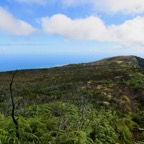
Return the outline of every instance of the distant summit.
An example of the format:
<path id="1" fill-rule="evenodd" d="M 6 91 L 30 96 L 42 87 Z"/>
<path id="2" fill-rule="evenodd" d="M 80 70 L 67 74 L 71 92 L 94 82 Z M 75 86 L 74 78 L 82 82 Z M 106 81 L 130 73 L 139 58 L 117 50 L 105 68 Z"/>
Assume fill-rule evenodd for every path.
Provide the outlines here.
<path id="1" fill-rule="evenodd" d="M 103 65 L 107 66 L 105 65 L 110 66 L 122 66 L 126 67 L 124 66 L 128 67 L 143 68 L 144 70 L 144 59 L 136 56 L 131 55 L 129 56 L 119 56 L 108 58 L 107 58 L 94 62 L 88 64 L 95 65 Z"/>

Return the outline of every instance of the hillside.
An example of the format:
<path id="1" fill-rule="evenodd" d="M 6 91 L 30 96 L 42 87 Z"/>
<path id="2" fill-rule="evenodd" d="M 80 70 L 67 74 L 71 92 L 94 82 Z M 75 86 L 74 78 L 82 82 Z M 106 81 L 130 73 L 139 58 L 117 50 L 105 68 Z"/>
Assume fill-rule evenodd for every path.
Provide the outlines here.
<path id="1" fill-rule="evenodd" d="M 101 144 L 105 143 L 112 144 L 144 144 L 144 59 L 134 56 L 119 56 L 101 60 L 95 62 L 69 65 L 65 66 L 45 69 L 25 70 L 18 70 L 13 83 L 13 92 L 15 99 L 15 103 L 16 107 L 15 116 L 18 117 L 20 139 L 18 140 L 15 135 L 15 128 L 10 116 L 11 116 L 11 103 L 9 95 L 9 85 L 14 71 L 0 73 L 0 116 L 1 124 L 0 135 L 1 143 L 15 143 L 23 141 L 27 143 L 72 144 L 91 144 L 96 143 Z"/>

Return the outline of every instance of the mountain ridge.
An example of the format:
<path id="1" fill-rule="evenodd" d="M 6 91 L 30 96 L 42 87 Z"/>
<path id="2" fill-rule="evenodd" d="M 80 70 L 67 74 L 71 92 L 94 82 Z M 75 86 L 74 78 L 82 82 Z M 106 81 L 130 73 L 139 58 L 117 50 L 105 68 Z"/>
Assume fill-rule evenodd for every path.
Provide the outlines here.
<path id="1" fill-rule="evenodd" d="M 144 78 L 143 63 L 144 59 L 133 56 L 121 56 L 101 60 L 97 62 L 76 64 L 59 67 L 40 69 L 22 70 L 18 70 L 13 80 L 13 84 L 12 88 L 16 107 L 15 115 L 19 117 L 20 139 L 21 143 L 25 142 L 28 143 L 37 143 L 38 141 L 45 144 L 50 143 L 55 143 L 62 144 L 73 143 L 78 144 L 89 143 L 93 144 L 98 143 L 140 144 L 144 138 L 144 134 L 143 130 L 144 126 Z M 11 143 L 14 139 L 16 140 L 14 127 L 10 116 L 12 108 L 10 104 L 9 91 L 10 82 L 15 71 L 6 72 L 0 73 L 0 117 L 1 121 L 0 125 L 2 130 L 0 134 L 0 141 L 3 136 L 7 137 L 3 143 Z M 11 142 L 4 142 L 8 139 L 11 139 Z"/>
<path id="2" fill-rule="evenodd" d="M 139 67 L 144 68 L 144 59 L 140 57 L 132 55 L 127 55 L 129 56 L 118 56 L 106 58 L 93 62 L 89 63 L 91 64 L 95 65 L 93 64 L 100 65 L 104 65 L 119 64 L 117 65 L 122 64 L 127 64 L 125 65 L 130 66 L 137 67 L 135 66 Z"/>
<path id="3" fill-rule="evenodd" d="M 64 67 L 80 66 L 95 66 L 93 65 L 100 66 L 106 66 L 106 65 L 108 66 L 113 65 L 117 66 L 121 65 L 125 63 L 125 64 L 127 64 L 122 66 L 127 66 L 125 65 L 129 66 L 137 68 L 135 67 L 139 68 L 137 67 L 144 69 L 144 58 L 139 57 L 134 55 L 130 55 L 124 56 L 120 55 L 122 56 L 116 56 L 105 58 L 98 60 L 90 62 L 83 63 L 73 64 L 69 64 L 60 66 L 56 66 L 45 68 L 47 67 L 43 68 L 35 68 L 21 69 L 17 69 L 17 70 L 22 71 L 36 70 L 51 69 L 59 68 Z M 15 71 L 15 70 L 11 70 L 7 71 L 1 71 L 0 73 L 5 73 Z"/>

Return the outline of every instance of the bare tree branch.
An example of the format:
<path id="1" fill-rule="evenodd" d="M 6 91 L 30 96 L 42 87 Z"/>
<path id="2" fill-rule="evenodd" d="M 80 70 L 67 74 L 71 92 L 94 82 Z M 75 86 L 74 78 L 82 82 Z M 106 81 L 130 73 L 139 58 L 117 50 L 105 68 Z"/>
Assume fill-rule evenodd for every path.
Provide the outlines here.
<path id="1" fill-rule="evenodd" d="M 11 115 L 14 123 L 15 124 L 16 132 L 16 136 L 19 140 L 18 124 L 18 121 L 15 117 L 15 105 L 13 93 L 12 87 L 14 78 L 18 70 L 16 70 L 13 75 L 10 83 L 10 93 L 12 105 L 12 111 Z"/>

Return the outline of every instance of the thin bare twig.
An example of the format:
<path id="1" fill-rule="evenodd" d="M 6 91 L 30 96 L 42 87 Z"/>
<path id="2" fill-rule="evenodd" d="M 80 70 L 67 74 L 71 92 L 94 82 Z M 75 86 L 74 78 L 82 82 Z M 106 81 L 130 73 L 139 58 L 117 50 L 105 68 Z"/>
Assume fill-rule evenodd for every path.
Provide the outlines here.
<path id="1" fill-rule="evenodd" d="M 14 123 L 15 124 L 16 132 L 16 136 L 19 140 L 18 124 L 18 121 L 15 117 L 15 105 L 13 93 L 12 87 L 14 78 L 18 70 L 16 70 L 13 75 L 10 83 L 10 93 L 12 105 L 12 111 L 11 115 Z"/>

